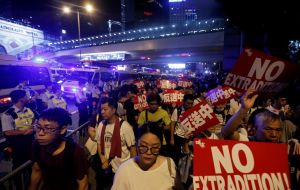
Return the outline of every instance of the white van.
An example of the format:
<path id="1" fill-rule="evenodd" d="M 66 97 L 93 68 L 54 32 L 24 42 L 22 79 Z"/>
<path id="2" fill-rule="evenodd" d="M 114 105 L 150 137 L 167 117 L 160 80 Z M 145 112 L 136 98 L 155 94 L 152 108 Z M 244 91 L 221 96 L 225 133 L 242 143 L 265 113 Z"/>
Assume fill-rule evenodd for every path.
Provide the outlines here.
<path id="1" fill-rule="evenodd" d="M 0 113 L 4 111 L 2 107 L 7 107 L 11 105 L 11 102 L 9 96 L 10 92 L 17 89 L 16 88 L 22 80 L 29 80 L 29 87 L 33 90 L 40 92 L 45 89 L 45 84 L 51 82 L 51 77 L 48 66 L 31 62 L 26 61 L 22 61 L 2 59 L 0 58 L 0 76 L 1 80 L 0 85 Z"/>
<path id="2" fill-rule="evenodd" d="M 85 89 L 82 84 L 90 83 L 99 84 L 97 85 L 102 86 L 101 82 L 103 81 L 103 77 L 105 73 L 109 73 L 109 70 L 106 68 L 50 68 L 52 78 L 55 78 L 56 82 L 60 84 L 64 96 L 68 98 L 74 98 L 76 93 L 80 91 L 84 91 Z"/>
<path id="3" fill-rule="evenodd" d="M 39 64 L 27 61 L 17 61 L 14 56 L 13 58 L 8 56 L 0 55 L 0 115 L 13 104 L 9 96 L 12 91 L 15 90 L 21 81 L 28 80 L 29 82 L 29 87 L 33 90 L 40 93 L 45 89 L 45 84 L 51 82 L 51 76 L 47 65 Z M 4 140 L 3 139 L 2 128 L 0 121 L 0 141 Z"/>

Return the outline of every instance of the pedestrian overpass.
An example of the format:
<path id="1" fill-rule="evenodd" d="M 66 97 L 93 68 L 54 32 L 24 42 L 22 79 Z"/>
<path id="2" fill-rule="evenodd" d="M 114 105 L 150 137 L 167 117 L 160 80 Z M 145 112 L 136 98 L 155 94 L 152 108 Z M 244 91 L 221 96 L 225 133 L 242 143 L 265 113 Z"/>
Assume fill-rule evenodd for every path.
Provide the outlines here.
<path id="1" fill-rule="evenodd" d="M 143 64 L 177 62 L 205 62 L 223 60 L 224 32 L 224 19 L 210 19 L 179 26 L 174 25 L 168 26 L 157 26 L 133 30 L 129 30 L 125 32 L 118 32 L 79 39 L 56 42 L 49 45 L 55 48 L 55 57 L 59 62 L 66 63 L 79 63 L 79 60 L 86 61 L 96 61 L 100 63 L 123 64 Z"/>

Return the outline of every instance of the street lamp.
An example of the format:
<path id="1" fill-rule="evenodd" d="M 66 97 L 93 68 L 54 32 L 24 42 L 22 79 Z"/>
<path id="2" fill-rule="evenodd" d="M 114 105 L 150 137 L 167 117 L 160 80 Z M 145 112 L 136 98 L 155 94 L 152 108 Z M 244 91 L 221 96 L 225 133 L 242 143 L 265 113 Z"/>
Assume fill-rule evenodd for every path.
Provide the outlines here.
<path id="1" fill-rule="evenodd" d="M 92 5 L 90 4 L 86 4 L 84 7 L 75 5 L 71 5 L 76 8 L 77 20 L 78 36 L 79 45 L 80 57 L 80 61 L 81 59 L 81 36 L 80 19 L 80 15 L 79 8 L 84 8 L 88 13 L 92 13 L 94 9 Z M 64 6 L 62 10 L 63 10 L 63 13 L 70 14 L 68 13 L 74 12 L 76 11 L 72 11 L 70 7 L 66 6 Z"/>

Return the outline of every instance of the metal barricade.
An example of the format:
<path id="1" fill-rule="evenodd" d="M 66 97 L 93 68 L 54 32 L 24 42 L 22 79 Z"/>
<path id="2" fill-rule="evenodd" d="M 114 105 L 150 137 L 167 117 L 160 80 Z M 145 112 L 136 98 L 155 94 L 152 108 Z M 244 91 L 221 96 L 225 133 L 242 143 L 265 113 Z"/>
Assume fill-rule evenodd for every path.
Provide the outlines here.
<path id="1" fill-rule="evenodd" d="M 16 186 L 14 179 L 15 177 L 19 175 L 20 179 L 20 184 L 18 184 L 19 188 L 17 190 L 26 190 L 26 189 L 30 182 L 30 175 L 26 173 L 30 168 L 32 166 L 32 162 L 33 161 L 29 160 L 23 164 L 2 178 L 0 180 L 0 190 L 16 190 Z M 73 130 L 68 130 L 66 137 L 71 139 L 75 142 L 79 144 L 80 146 L 84 146 L 84 144 L 86 141 L 88 137 L 88 126 L 89 122 L 86 122 L 77 128 Z"/>

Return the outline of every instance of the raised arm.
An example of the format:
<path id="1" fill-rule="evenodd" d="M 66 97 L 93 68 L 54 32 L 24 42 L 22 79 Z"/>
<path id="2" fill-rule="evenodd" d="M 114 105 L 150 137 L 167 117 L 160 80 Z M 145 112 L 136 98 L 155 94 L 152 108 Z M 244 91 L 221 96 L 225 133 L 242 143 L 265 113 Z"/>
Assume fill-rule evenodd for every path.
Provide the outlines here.
<path id="1" fill-rule="evenodd" d="M 258 96 L 253 89 L 248 89 L 242 97 L 241 100 L 241 108 L 233 115 L 222 129 L 222 134 L 224 138 L 224 139 L 239 140 L 240 138 L 239 134 L 237 131 L 238 126 L 240 125 L 243 119 L 246 115 L 249 110 L 251 109 L 254 104 L 255 101 Z"/>

